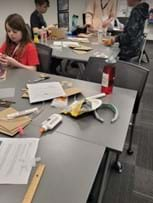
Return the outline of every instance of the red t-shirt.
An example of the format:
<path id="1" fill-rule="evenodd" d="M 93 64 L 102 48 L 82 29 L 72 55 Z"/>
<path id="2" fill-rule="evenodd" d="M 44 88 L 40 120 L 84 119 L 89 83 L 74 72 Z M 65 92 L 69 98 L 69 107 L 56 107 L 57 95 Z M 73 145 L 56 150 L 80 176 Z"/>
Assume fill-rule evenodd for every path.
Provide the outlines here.
<path id="1" fill-rule="evenodd" d="M 23 64 L 25 65 L 34 66 L 39 65 L 38 53 L 37 52 L 35 45 L 31 42 L 30 42 L 26 44 L 23 50 L 23 52 L 18 55 L 16 54 L 14 54 L 13 58 L 18 59 L 16 60 Z M 7 46 L 6 43 L 3 43 L 1 47 L 0 48 L 0 53 L 1 53 L 5 54 L 6 46 Z M 15 47 L 16 46 L 12 46 L 14 47 L 11 47 L 14 51 Z"/>

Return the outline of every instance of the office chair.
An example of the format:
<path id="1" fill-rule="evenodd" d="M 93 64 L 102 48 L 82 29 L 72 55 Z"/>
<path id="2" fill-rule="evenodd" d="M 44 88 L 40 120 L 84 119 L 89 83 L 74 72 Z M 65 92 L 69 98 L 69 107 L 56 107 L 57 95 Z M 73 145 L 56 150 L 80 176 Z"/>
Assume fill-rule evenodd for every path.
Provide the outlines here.
<path id="1" fill-rule="evenodd" d="M 138 57 L 138 61 L 139 65 L 141 64 L 143 57 L 144 56 L 145 56 L 148 63 L 150 62 L 149 57 L 145 49 L 146 45 L 147 38 L 147 34 L 144 34 L 142 38 L 142 42 L 140 48 L 140 53 Z"/>
<path id="2" fill-rule="evenodd" d="M 56 70 L 57 74 L 67 77 L 80 79 L 82 74 L 85 69 L 85 67 L 87 62 L 78 61 L 66 59 L 63 59 L 59 65 L 58 65 Z"/>
<path id="3" fill-rule="evenodd" d="M 127 21 L 128 21 L 128 17 L 117 17 L 120 22 L 121 23 L 125 25 L 126 25 Z"/>
<path id="4" fill-rule="evenodd" d="M 27 23 L 26 24 L 26 28 L 27 30 L 31 40 L 32 40 L 32 34 L 30 25 Z"/>
<path id="5" fill-rule="evenodd" d="M 134 154 L 133 153 L 132 147 L 133 139 L 133 134 L 136 118 L 138 111 L 140 102 L 145 86 L 148 77 L 149 71 L 148 69 L 142 67 L 135 64 L 130 63 L 122 61 L 117 61 L 116 66 L 115 86 L 135 90 L 137 91 L 137 94 L 135 102 L 133 109 L 130 126 L 131 127 L 130 132 L 129 144 L 128 146 L 127 153 L 130 155 Z M 98 83 L 101 83 L 101 73 L 105 64 L 105 59 L 101 58 L 100 58 L 93 57 L 89 58 L 88 63 L 84 72 L 82 75 L 82 79 L 85 80 Z M 120 161 L 119 163 L 119 158 L 120 154 L 118 153 L 117 152 L 116 160 L 114 164 L 115 169 L 119 170 L 118 171 L 118 172 L 122 172 L 122 167 Z"/>
<path id="6" fill-rule="evenodd" d="M 38 53 L 39 60 L 40 64 L 37 69 L 38 71 L 46 73 L 52 73 L 51 66 L 52 61 L 51 56 L 52 58 L 52 48 L 48 47 L 47 45 L 41 44 L 36 44 L 36 46 Z"/>

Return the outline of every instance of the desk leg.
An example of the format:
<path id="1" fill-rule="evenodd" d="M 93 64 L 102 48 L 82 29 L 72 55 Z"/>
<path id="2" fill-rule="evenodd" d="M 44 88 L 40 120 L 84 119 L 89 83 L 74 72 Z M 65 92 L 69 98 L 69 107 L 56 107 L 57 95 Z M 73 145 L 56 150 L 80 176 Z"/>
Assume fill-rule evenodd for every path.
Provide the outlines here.
<path id="1" fill-rule="evenodd" d="M 111 154 L 112 152 L 110 150 L 106 149 L 106 156 L 104 162 L 105 160 L 103 167 L 104 167 L 103 170 L 103 175 L 101 179 L 101 183 L 100 185 L 99 192 L 98 196 L 97 203 L 102 203 L 103 198 L 104 194 L 108 181 L 109 175 L 110 175 L 111 165 Z"/>
<path id="2" fill-rule="evenodd" d="M 109 176 L 111 169 L 111 156 L 112 152 L 110 150 L 106 149 L 103 159 L 100 166 L 94 183 L 88 199 L 87 203 L 102 203 L 103 196 L 106 188 Z"/>

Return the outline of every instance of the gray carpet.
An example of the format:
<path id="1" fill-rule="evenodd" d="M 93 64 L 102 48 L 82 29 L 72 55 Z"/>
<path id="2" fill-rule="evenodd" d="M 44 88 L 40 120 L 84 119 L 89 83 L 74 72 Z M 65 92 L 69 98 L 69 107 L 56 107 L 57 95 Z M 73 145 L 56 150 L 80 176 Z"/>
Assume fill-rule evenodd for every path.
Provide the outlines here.
<path id="1" fill-rule="evenodd" d="M 127 155 L 126 151 L 127 147 L 127 144 L 125 144 L 125 149 L 121 156 L 121 161 L 123 165 L 123 173 L 119 174 L 112 170 L 106 190 L 103 201 L 102 203 L 153 203 L 153 51 L 152 53 L 153 46 L 153 42 L 147 42 L 146 50 L 148 54 L 150 59 L 150 63 L 142 63 L 141 65 L 148 68 L 150 71 L 149 76 L 144 92 L 137 117 L 136 125 L 134 131 L 134 146 L 133 144 L 134 154 L 131 156 Z M 73 64 L 73 69 L 71 66 L 68 72 L 67 76 L 76 78 L 78 67 L 74 68 L 76 64 Z M 69 73 L 70 69 L 72 73 Z M 128 141 L 128 135 L 127 138 Z"/>
<path id="2" fill-rule="evenodd" d="M 150 69 L 150 73 L 140 106 L 135 129 L 134 132 L 134 155 L 130 156 L 127 155 L 126 152 L 127 145 L 125 145 L 125 150 L 121 156 L 121 160 L 123 164 L 124 169 L 122 174 L 118 174 L 113 171 L 111 173 L 108 185 L 104 196 L 103 203 L 153 203 L 153 53 L 152 51 L 153 47 L 153 43 L 148 42 L 146 48 L 148 54 L 150 59 L 150 63 L 148 64 L 142 63 L 142 65 Z"/>

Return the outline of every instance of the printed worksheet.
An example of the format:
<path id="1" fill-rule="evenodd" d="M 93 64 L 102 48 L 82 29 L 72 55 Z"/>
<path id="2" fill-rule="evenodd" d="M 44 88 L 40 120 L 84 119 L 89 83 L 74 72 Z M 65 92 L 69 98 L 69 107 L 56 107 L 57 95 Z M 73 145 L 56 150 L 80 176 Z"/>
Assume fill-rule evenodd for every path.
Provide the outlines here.
<path id="1" fill-rule="evenodd" d="M 29 96 L 30 102 L 31 103 L 39 102 L 48 100 L 53 99 L 59 97 L 65 96 L 65 93 L 60 83 L 58 82 L 49 82 L 45 83 L 29 84 L 27 84 Z"/>
<path id="2" fill-rule="evenodd" d="M 36 153 L 38 148 L 39 138 L 0 138 L 0 184 L 27 184 L 33 165 L 34 167 Z"/>

